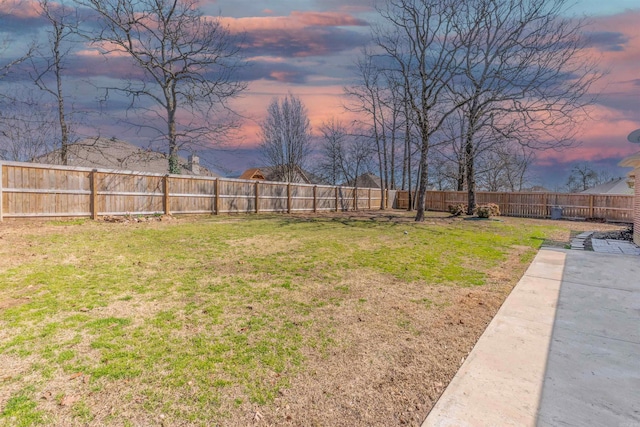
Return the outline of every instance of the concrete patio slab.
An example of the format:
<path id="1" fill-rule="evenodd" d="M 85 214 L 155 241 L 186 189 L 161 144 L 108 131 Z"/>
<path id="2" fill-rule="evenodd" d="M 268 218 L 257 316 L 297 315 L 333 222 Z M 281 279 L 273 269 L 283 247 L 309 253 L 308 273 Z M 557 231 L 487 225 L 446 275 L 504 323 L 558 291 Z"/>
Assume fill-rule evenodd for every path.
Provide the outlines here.
<path id="1" fill-rule="evenodd" d="M 542 250 L 537 256 L 519 283 L 514 289 L 490 324 L 424 422 L 422 427 L 477 426 L 521 426 L 534 425 L 542 389 L 544 374 L 565 257 L 565 253 L 561 251 Z"/>
<path id="2" fill-rule="evenodd" d="M 640 255 L 640 248 L 631 242 L 621 240 L 607 239 L 592 239 L 592 246 L 594 251 L 607 253 L 618 254 L 636 255 Z"/>
<path id="3" fill-rule="evenodd" d="M 640 259 L 636 256 L 619 255 L 582 251 L 542 249 L 503 305 L 424 422 L 422 426 L 635 426 L 640 425 L 640 401 L 637 397 L 640 389 Z"/>

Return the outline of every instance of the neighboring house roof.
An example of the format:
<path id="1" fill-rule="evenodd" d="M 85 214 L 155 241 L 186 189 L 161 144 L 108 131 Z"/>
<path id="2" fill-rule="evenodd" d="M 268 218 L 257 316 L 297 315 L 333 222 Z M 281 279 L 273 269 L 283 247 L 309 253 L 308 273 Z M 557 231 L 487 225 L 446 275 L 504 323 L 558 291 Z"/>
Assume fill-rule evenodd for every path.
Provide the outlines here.
<path id="1" fill-rule="evenodd" d="M 68 146 L 67 166 L 113 169 L 164 174 L 168 172 L 168 163 L 167 156 L 163 153 L 141 148 L 127 142 L 115 139 L 99 138 L 88 138 Z M 195 175 L 215 177 L 219 175 L 199 165 L 198 156 L 190 156 L 189 160 L 179 157 L 180 173 L 186 175 Z M 33 159 L 34 163 L 61 164 L 60 148 L 42 156 Z"/>
<path id="2" fill-rule="evenodd" d="M 254 180 L 266 180 L 266 178 L 262 172 L 260 168 L 252 168 L 245 171 L 240 175 L 239 179 Z"/>
<path id="3" fill-rule="evenodd" d="M 382 188 L 382 182 L 381 178 L 370 172 L 366 172 L 355 179 L 355 181 L 349 181 L 348 184 L 350 186 L 364 188 Z"/>
<path id="4" fill-rule="evenodd" d="M 634 193 L 633 189 L 629 186 L 627 178 L 617 178 L 606 183 L 595 186 L 586 190 L 580 193 L 587 194 L 597 194 L 620 195 L 633 195 Z"/>
<path id="5" fill-rule="evenodd" d="M 241 179 L 258 180 L 262 180 L 280 182 L 284 180 L 279 172 L 277 167 L 260 167 L 256 168 L 252 168 L 248 169 L 241 174 L 239 178 Z M 310 184 L 316 184 L 320 185 L 327 184 L 322 179 L 313 174 L 298 167 L 296 169 L 296 175 L 294 182 Z"/>
<path id="6" fill-rule="evenodd" d="M 551 193 L 552 191 L 547 188 L 543 186 L 538 185 L 534 185 L 534 186 L 528 188 L 524 188 L 519 192 L 540 192 Z"/>

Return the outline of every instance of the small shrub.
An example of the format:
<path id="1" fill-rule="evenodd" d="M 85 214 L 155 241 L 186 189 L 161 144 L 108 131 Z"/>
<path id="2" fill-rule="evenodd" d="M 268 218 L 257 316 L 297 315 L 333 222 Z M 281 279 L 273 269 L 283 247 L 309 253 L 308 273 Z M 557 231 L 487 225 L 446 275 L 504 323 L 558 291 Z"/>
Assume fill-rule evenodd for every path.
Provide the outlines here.
<path id="1" fill-rule="evenodd" d="M 457 204 L 455 205 L 449 205 L 448 208 L 449 212 L 454 216 L 459 216 L 467 213 L 467 205 L 465 204 Z"/>
<path id="2" fill-rule="evenodd" d="M 492 216 L 499 216 L 500 214 L 499 205 L 492 203 L 484 205 L 479 205 L 474 209 L 474 213 L 481 218 L 488 218 Z"/>

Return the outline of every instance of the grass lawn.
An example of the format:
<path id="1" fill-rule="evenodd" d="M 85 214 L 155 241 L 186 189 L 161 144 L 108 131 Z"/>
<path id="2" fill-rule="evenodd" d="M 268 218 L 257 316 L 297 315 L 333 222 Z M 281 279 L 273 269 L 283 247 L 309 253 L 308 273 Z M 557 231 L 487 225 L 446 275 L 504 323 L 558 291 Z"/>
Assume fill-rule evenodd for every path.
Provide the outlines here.
<path id="1" fill-rule="evenodd" d="M 264 424 L 289 425 L 419 425 L 545 239 L 569 242 L 569 229 L 593 229 L 601 225 L 502 218 L 498 221 L 470 221 L 433 213 L 424 224 L 415 224 L 407 214 L 398 213 L 312 216 L 234 216 L 183 218 L 167 222 L 121 224 L 86 221 L 4 222 L 0 228 L 0 426 L 63 425 L 176 425 L 195 426 Z"/>

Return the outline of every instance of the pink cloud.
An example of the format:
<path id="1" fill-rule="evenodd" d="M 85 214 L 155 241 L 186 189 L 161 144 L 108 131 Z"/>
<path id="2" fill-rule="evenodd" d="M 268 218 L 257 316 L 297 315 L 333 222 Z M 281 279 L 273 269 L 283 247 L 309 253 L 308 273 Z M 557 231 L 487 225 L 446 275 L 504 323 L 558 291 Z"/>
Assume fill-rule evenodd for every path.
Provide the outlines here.
<path id="1" fill-rule="evenodd" d="M 269 103 L 275 98 L 284 96 L 290 92 L 299 97 L 307 109 L 309 118 L 312 128 L 312 133 L 316 136 L 320 135 L 318 129 L 324 121 L 337 117 L 345 123 L 349 123 L 356 118 L 353 114 L 345 112 L 342 107 L 344 100 L 342 96 L 342 87 L 338 85 L 333 86 L 315 87 L 310 86 L 300 87 L 293 87 L 283 82 L 275 81 L 260 80 L 252 83 L 250 94 L 250 102 L 246 102 L 249 98 L 237 101 L 238 105 L 242 110 L 243 115 L 250 118 L 244 122 L 239 132 L 235 145 L 245 147 L 256 147 L 259 143 L 260 123 L 264 120 Z"/>
<path id="2" fill-rule="evenodd" d="M 221 18 L 222 22 L 228 25 L 231 30 L 235 32 L 269 30 L 278 30 L 276 31 L 302 29 L 312 26 L 332 27 L 333 26 L 363 26 L 368 24 L 364 21 L 356 18 L 348 14 L 333 12 L 307 12 L 293 11 L 290 15 L 286 16 L 242 17 L 244 18 Z"/>
<path id="3" fill-rule="evenodd" d="M 638 88 L 633 86 L 633 82 L 640 77 L 638 70 L 638 64 L 640 64 L 640 33 L 638 33 L 638 21 L 640 21 L 640 10 L 631 10 L 621 14 L 597 18 L 593 20 L 593 25 L 589 27 L 589 31 L 619 34 L 625 39 L 624 44 L 609 47 L 598 45 L 588 50 L 589 54 L 600 56 L 601 67 L 609 72 L 598 84 L 596 89 L 606 92 L 609 90 L 634 92 L 638 93 Z"/>
<path id="4" fill-rule="evenodd" d="M 594 92 L 600 94 L 598 104 L 594 106 L 590 119 L 581 125 L 577 137 L 581 144 L 577 147 L 561 151 L 546 151 L 538 154 L 538 163 L 542 165 L 557 162 L 592 161 L 613 158 L 623 158 L 638 151 L 639 147 L 626 141 L 627 135 L 635 129 L 640 128 L 640 119 L 638 106 L 640 101 L 640 35 L 637 24 L 640 19 L 640 10 L 629 10 L 622 14 L 594 18 L 591 25 L 586 29 L 595 39 L 592 46 L 584 53 L 600 58 L 600 65 L 608 73 L 592 88 Z"/>
<path id="5" fill-rule="evenodd" d="M 275 80 L 281 82 L 286 82 L 290 80 L 294 75 L 295 73 L 291 72 L 281 71 L 275 71 L 270 73 L 270 76 Z"/>
<path id="6" fill-rule="evenodd" d="M 42 9 L 37 1 L 31 0 L 2 0 L 0 3 L 0 14 L 11 16 L 22 19 L 33 18 L 37 18 L 42 14 Z"/>
<path id="7" fill-rule="evenodd" d="M 363 26 L 368 25 L 364 21 L 347 14 L 335 12 L 305 12 L 293 11 L 290 16 L 293 19 L 298 20 L 304 24 L 310 26 Z"/>

